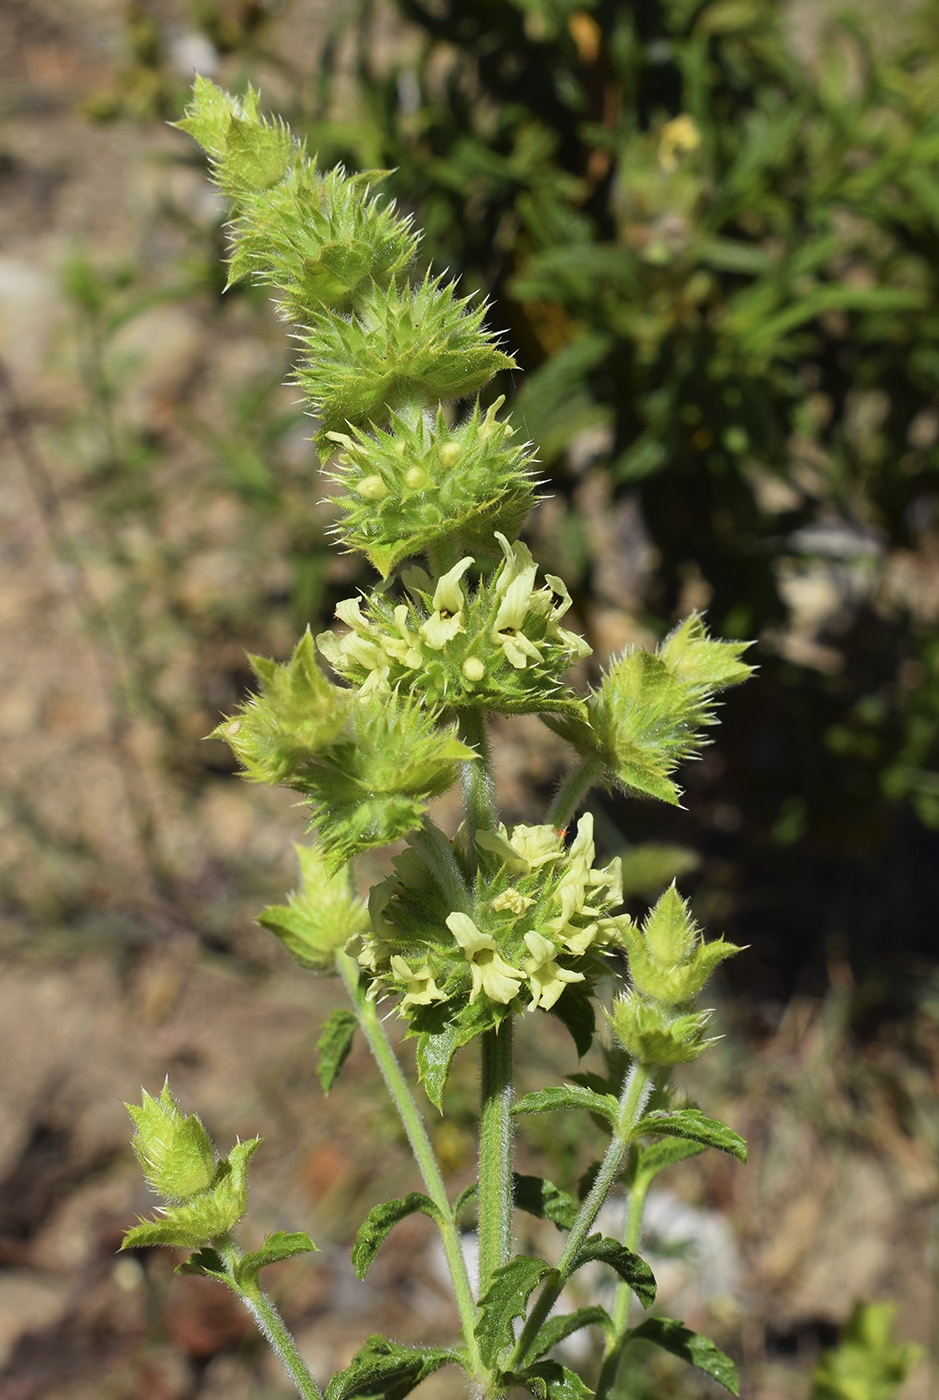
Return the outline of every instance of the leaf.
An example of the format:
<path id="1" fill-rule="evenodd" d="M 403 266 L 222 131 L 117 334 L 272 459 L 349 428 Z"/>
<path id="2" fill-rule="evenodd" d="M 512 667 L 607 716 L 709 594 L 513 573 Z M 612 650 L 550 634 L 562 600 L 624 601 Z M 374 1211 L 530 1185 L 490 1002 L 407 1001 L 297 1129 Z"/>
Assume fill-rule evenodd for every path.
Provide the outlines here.
<path id="1" fill-rule="evenodd" d="M 611 1094 L 600 1094 L 579 1084 L 572 1085 L 551 1087 L 525 1095 L 512 1108 L 511 1113 L 516 1116 L 557 1111 L 564 1109 L 584 1109 L 601 1115 L 615 1125 L 619 1112 L 618 1100 Z"/>
<path id="2" fill-rule="evenodd" d="M 285 1259 L 305 1253 L 317 1251 L 317 1246 L 305 1232 L 292 1232 L 278 1231 L 266 1237 L 259 1249 L 244 1255 L 237 1263 L 234 1270 L 235 1279 L 239 1284 L 250 1287 L 257 1284 L 258 1275 L 261 1269 Z"/>
<path id="3" fill-rule="evenodd" d="M 600 1326 L 608 1336 L 612 1336 L 615 1330 L 612 1319 L 603 1307 L 596 1305 L 579 1308 L 573 1313 L 550 1316 L 546 1321 L 532 1343 L 532 1354 L 536 1357 L 544 1355 L 577 1330 L 593 1325 Z"/>
<path id="4" fill-rule="evenodd" d="M 460 1193 L 453 1204 L 452 1211 L 452 1215 L 454 1222 L 458 1222 L 461 1214 L 466 1205 L 478 1195 L 478 1182 L 472 1182 Z"/>
<path id="5" fill-rule="evenodd" d="M 710 1376 L 735 1396 L 739 1396 L 739 1380 L 734 1363 L 714 1342 L 691 1331 L 679 1320 L 658 1317 L 648 1319 L 627 1333 L 626 1340 L 641 1339 L 653 1343 L 684 1360 Z"/>
<path id="6" fill-rule="evenodd" d="M 354 1035 L 358 1022 L 354 1014 L 345 1008 L 338 1008 L 331 1013 L 324 1025 L 316 1046 L 319 1056 L 318 1074 L 324 1091 L 327 1095 L 333 1086 L 350 1051 Z"/>
<path id="7" fill-rule="evenodd" d="M 194 1253 L 187 1259 L 178 1265 L 174 1272 L 178 1274 L 189 1274 L 213 1277 L 231 1287 L 231 1278 L 226 1269 L 224 1261 L 218 1252 L 210 1247 L 206 1247 Z"/>
<path id="8" fill-rule="evenodd" d="M 346 1368 L 331 1378 L 323 1400 L 402 1400 L 428 1376 L 449 1363 L 463 1364 L 461 1354 L 454 1349 L 423 1347 L 402 1347 L 377 1333 L 369 1338 Z"/>
<path id="9" fill-rule="evenodd" d="M 645 1308 L 654 1302 L 656 1291 L 655 1278 L 649 1266 L 638 1256 L 616 1240 L 596 1234 L 587 1239 L 577 1254 L 571 1273 L 589 1262 L 601 1262 L 610 1265 L 630 1287 Z"/>
<path id="10" fill-rule="evenodd" d="M 505 1373 L 499 1377 L 499 1384 L 509 1386 L 516 1385 L 523 1386 L 541 1400 L 588 1400 L 594 1393 L 580 1377 L 555 1360 L 544 1360 L 536 1362 L 517 1373 Z"/>
<path id="11" fill-rule="evenodd" d="M 480 1301 L 480 1317 L 475 1331 L 483 1360 L 488 1365 L 492 1364 L 500 1351 L 514 1342 L 513 1323 L 516 1317 L 524 1315 L 529 1297 L 538 1283 L 554 1271 L 546 1261 L 536 1257 L 521 1255 L 494 1272 L 490 1285 Z"/>
<path id="12" fill-rule="evenodd" d="M 364 1279 L 373 1260 L 384 1240 L 397 1223 L 415 1213 L 422 1212 L 436 1220 L 440 1219 L 439 1210 L 428 1197 L 418 1192 L 410 1192 L 404 1198 L 391 1200 L 373 1207 L 358 1231 L 352 1252 L 352 1261 L 358 1278 Z"/>
<path id="13" fill-rule="evenodd" d="M 456 1027 L 452 1021 L 446 1023 L 440 1031 L 426 1031 L 419 1034 L 416 1055 L 419 1075 L 430 1102 L 442 1112 L 442 1097 L 452 1059 L 457 1048 Z"/>
<path id="14" fill-rule="evenodd" d="M 747 1145 L 742 1137 L 724 1124 L 709 1118 L 696 1109 L 689 1108 L 673 1112 L 655 1112 L 648 1114 L 635 1126 L 634 1135 L 657 1134 L 689 1139 L 707 1146 L 712 1146 L 735 1157 L 742 1162 L 747 1162 Z"/>
<path id="15" fill-rule="evenodd" d="M 576 986 L 569 986 L 550 1011 L 567 1029 L 573 1040 L 579 1057 L 583 1057 L 591 1049 L 596 1029 L 596 1019 L 591 996 Z"/>
<path id="16" fill-rule="evenodd" d="M 559 1229 L 571 1230 L 578 1213 L 578 1204 L 568 1193 L 544 1178 L 513 1173 L 513 1201 L 517 1207 L 538 1218 L 551 1220 Z"/>
<path id="17" fill-rule="evenodd" d="M 660 1172 L 669 1166 L 706 1150 L 705 1144 L 690 1139 L 668 1138 L 641 1148 L 633 1178 L 634 1185 L 638 1187 L 646 1186 Z"/>

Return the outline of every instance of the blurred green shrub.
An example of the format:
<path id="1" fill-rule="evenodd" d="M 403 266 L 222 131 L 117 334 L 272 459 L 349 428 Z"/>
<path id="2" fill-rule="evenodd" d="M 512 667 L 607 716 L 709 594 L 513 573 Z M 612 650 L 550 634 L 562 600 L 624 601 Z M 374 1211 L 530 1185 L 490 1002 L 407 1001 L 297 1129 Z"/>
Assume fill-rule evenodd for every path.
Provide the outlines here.
<path id="1" fill-rule="evenodd" d="M 358 9 L 359 123 L 330 124 L 331 69 L 323 68 L 314 137 L 329 159 L 399 168 L 391 182 L 417 202 L 436 261 L 489 288 L 527 374 L 514 408 L 576 503 L 585 469 L 612 482 L 611 513 L 639 506 L 640 586 L 609 596 L 656 627 L 691 603 L 706 606 L 718 631 L 760 638 L 762 685 L 733 701 L 743 745 L 728 757 L 735 796 L 718 821 L 763 852 L 742 856 L 766 883 L 756 916 L 794 913 L 780 886 L 816 880 L 845 897 L 831 921 L 859 939 L 865 918 L 880 938 L 887 905 L 850 863 L 877 852 L 893 884 L 907 888 L 911 855 L 939 825 L 939 518 L 936 511 L 939 450 L 939 54 L 934 0 L 915 5 L 891 28 L 813 13 L 819 34 L 806 39 L 789 9 L 771 0 L 398 0 L 398 9 L 422 34 L 416 49 L 389 60 L 371 4 Z M 611 576 L 572 512 L 557 538 L 601 598 Z M 913 908 L 904 921 L 910 943 L 929 936 Z M 638 566 L 624 554 L 620 572 L 632 576 Z"/>

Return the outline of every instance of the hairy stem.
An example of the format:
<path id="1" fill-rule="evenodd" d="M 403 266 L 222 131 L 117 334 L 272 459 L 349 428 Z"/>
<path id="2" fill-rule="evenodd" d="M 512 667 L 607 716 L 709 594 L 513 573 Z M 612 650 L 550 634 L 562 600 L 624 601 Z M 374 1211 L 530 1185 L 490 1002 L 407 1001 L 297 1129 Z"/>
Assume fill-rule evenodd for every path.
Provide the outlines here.
<path id="1" fill-rule="evenodd" d="M 304 1400 L 322 1400 L 322 1393 L 312 1377 L 297 1349 L 293 1337 L 273 1303 L 260 1287 L 256 1285 L 249 1288 L 242 1288 L 238 1290 L 256 1323 L 280 1361 L 285 1372 Z"/>
<path id="2" fill-rule="evenodd" d="M 510 1116 L 512 1096 L 512 1017 L 507 1017 L 497 1029 L 486 1031 L 482 1037 L 481 1059 L 482 1081 L 479 1168 L 479 1292 L 482 1297 L 489 1286 L 494 1271 L 509 1262 L 512 1232 L 512 1126 Z"/>
<path id="3" fill-rule="evenodd" d="M 475 836 L 478 831 L 493 829 L 496 823 L 491 757 L 485 711 L 465 708 L 459 714 L 459 738 L 475 749 L 479 756 L 477 760 L 463 764 L 463 793 L 466 818 L 467 846 L 471 860 L 475 861 Z"/>
<path id="4" fill-rule="evenodd" d="M 568 1278 L 577 1266 L 578 1256 L 591 1231 L 597 1216 L 619 1174 L 636 1125 L 640 1118 L 653 1086 L 653 1070 L 635 1063 L 630 1070 L 621 1093 L 618 1122 L 590 1192 L 584 1200 L 553 1274 L 543 1287 L 519 1337 L 510 1365 L 514 1367 L 522 1365 L 542 1325 L 554 1306 Z"/>
<path id="5" fill-rule="evenodd" d="M 439 1166 L 423 1120 L 390 1042 L 374 1002 L 368 1000 L 360 986 L 358 965 L 346 953 L 339 953 L 336 960 L 338 969 L 352 1000 L 358 1020 L 400 1117 L 429 1196 L 438 1209 L 437 1223 L 449 1270 L 466 1346 L 467 1369 L 472 1375 L 480 1372 L 480 1359 L 475 1334 L 477 1315 L 475 1302 L 457 1227 Z"/>
<path id="6" fill-rule="evenodd" d="M 589 791 L 601 778 L 604 768 L 603 760 L 598 757 L 591 757 L 583 760 L 564 777 L 547 815 L 547 822 L 562 830 L 567 827 Z"/>
<path id="7" fill-rule="evenodd" d="M 613 1314 L 614 1332 L 608 1342 L 596 1389 L 596 1400 L 604 1400 L 612 1394 L 618 1372 L 629 1323 L 632 1300 L 632 1292 L 628 1285 L 621 1282 L 618 1286 Z M 634 1186 L 630 1193 L 624 1236 L 624 1245 L 635 1253 L 639 1246 L 646 1195 L 652 1178 L 650 1177 L 640 1186 Z"/>

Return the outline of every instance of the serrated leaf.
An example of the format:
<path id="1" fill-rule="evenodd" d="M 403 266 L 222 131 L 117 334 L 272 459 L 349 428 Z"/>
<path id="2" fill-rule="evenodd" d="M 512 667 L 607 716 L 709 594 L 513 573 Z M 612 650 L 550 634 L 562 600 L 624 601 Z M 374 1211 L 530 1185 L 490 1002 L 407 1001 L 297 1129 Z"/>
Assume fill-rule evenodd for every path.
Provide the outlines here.
<path id="1" fill-rule="evenodd" d="M 513 1174 L 513 1199 L 515 1206 L 538 1218 L 551 1220 L 559 1229 L 567 1230 L 571 1229 L 578 1214 L 578 1205 L 571 1195 L 546 1179 L 537 1176 Z"/>
<path id="2" fill-rule="evenodd" d="M 594 1325 L 601 1327 L 607 1336 L 612 1336 L 615 1330 L 612 1319 L 604 1308 L 598 1305 L 581 1307 L 572 1313 L 551 1316 L 546 1321 L 538 1333 L 532 1345 L 531 1354 L 537 1358 L 544 1355 L 573 1333 L 585 1327 Z"/>
<path id="3" fill-rule="evenodd" d="M 587 1239 L 577 1254 L 571 1273 L 589 1262 L 602 1262 L 612 1267 L 629 1286 L 645 1308 L 654 1302 L 656 1291 L 656 1282 L 650 1267 L 637 1255 L 616 1240 L 596 1234 Z"/>
<path id="4" fill-rule="evenodd" d="M 373 1207 L 358 1231 L 352 1252 L 352 1261 L 358 1278 L 364 1279 L 373 1260 L 384 1240 L 397 1223 L 415 1213 L 421 1212 L 439 1221 L 440 1217 L 438 1209 L 428 1197 L 419 1192 L 410 1192 L 404 1198 L 391 1200 Z"/>
<path id="5" fill-rule="evenodd" d="M 452 1059 L 457 1047 L 455 1024 L 447 1022 L 440 1031 L 426 1031 L 419 1034 L 416 1056 L 419 1076 L 430 1101 L 437 1109 L 442 1111 L 442 1097 Z"/>
<path id="6" fill-rule="evenodd" d="M 690 1330 L 679 1320 L 664 1318 L 649 1318 L 627 1333 L 627 1340 L 641 1339 L 659 1346 L 704 1372 L 735 1396 L 739 1396 L 739 1380 L 734 1363 L 715 1343 Z"/>
<path id="7" fill-rule="evenodd" d="M 324 1400 L 402 1400 L 428 1376 L 449 1363 L 462 1364 L 461 1354 L 454 1349 L 414 1347 L 403 1347 L 377 1334 L 369 1338 L 347 1367 L 332 1377 L 326 1389 Z"/>
<path id="8" fill-rule="evenodd" d="M 210 1247 L 205 1247 L 192 1254 L 184 1261 L 177 1266 L 174 1272 L 178 1274 L 185 1274 L 213 1277 L 229 1286 L 231 1285 L 231 1278 L 226 1270 L 224 1261 L 219 1253 Z"/>
<path id="9" fill-rule="evenodd" d="M 345 1008 L 338 1008 L 331 1013 L 324 1025 L 316 1046 L 319 1056 L 318 1073 L 324 1092 L 328 1094 L 333 1086 L 350 1051 L 358 1021 L 354 1014 Z"/>
<path id="10" fill-rule="evenodd" d="M 551 1013 L 565 1026 L 573 1040 L 579 1057 L 583 1057 L 591 1049 L 596 1031 L 596 1020 L 593 1002 L 590 995 L 575 986 L 570 986 L 551 1009 Z"/>
<path id="11" fill-rule="evenodd" d="M 528 1299 L 536 1286 L 554 1270 L 545 1260 L 536 1257 L 521 1255 L 494 1272 L 490 1285 L 480 1302 L 480 1316 L 476 1331 L 482 1357 L 487 1366 L 493 1364 L 500 1351 L 514 1342 L 513 1325 L 515 1318 L 524 1315 Z"/>
<path id="12" fill-rule="evenodd" d="M 581 1378 L 557 1361 L 548 1359 L 536 1362 L 518 1373 L 511 1373 L 500 1377 L 500 1382 L 522 1385 L 541 1400 L 588 1400 L 594 1393 Z"/>
<path id="13" fill-rule="evenodd" d="M 236 1280 L 243 1285 L 255 1284 L 261 1269 L 267 1266 L 304 1253 L 317 1252 L 317 1246 L 305 1232 L 291 1232 L 279 1231 L 267 1236 L 258 1250 L 245 1254 L 237 1263 L 234 1271 Z"/>
<path id="14" fill-rule="evenodd" d="M 708 1117 L 696 1109 L 683 1109 L 673 1112 L 654 1112 L 646 1115 L 635 1127 L 634 1136 L 638 1137 L 647 1134 L 656 1134 L 688 1139 L 706 1146 L 712 1146 L 735 1157 L 742 1162 L 747 1162 L 747 1145 L 742 1137 L 724 1124 Z"/>
<path id="15" fill-rule="evenodd" d="M 565 1086 L 551 1087 L 525 1095 L 512 1107 L 511 1113 L 516 1116 L 557 1111 L 564 1109 L 585 1109 L 590 1112 L 599 1114 L 615 1125 L 619 1114 L 618 1100 L 612 1095 L 600 1094 L 578 1083 Z"/>
<path id="16" fill-rule="evenodd" d="M 690 1139 L 668 1138 L 641 1148 L 633 1177 L 634 1184 L 639 1187 L 646 1186 L 660 1172 L 670 1166 L 706 1150 L 705 1144 Z"/>

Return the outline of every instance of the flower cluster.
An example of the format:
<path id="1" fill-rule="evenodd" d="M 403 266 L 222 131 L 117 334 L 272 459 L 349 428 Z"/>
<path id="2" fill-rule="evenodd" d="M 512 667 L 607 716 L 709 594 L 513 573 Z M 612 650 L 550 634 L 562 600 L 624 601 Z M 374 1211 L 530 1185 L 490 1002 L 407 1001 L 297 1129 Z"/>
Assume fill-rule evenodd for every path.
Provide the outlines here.
<path id="1" fill-rule="evenodd" d="M 601 955 L 609 948 L 622 948 L 631 922 L 626 914 L 612 912 L 623 902 L 618 858 L 602 868 L 594 868 L 593 818 L 588 814 L 580 819 L 573 842 L 567 847 L 564 833 L 550 826 L 520 826 L 478 832 L 475 843 L 479 865 L 475 897 L 464 910 L 451 910 L 418 852 L 408 849 L 394 859 L 395 874 L 373 888 L 370 901 L 371 933 L 354 936 L 346 947 L 373 981 L 374 992 L 400 993 L 399 1011 L 420 1029 L 427 1018 L 422 1011 L 440 1006 L 444 1017 L 457 1016 L 464 1007 L 478 1003 L 483 1016 L 496 1023 L 509 1007 L 552 1010 L 570 987 L 587 993 L 594 978 L 606 969 Z M 459 856 L 460 836 L 454 848 Z"/>
<path id="2" fill-rule="evenodd" d="M 350 630 L 342 637 L 330 631 L 317 636 L 317 646 L 337 672 L 358 686 L 362 692 L 419 694 L 439 709 L 486 709 L 506 713 L 549 712 L 584 717 L 583 703 L 562 682 L 572 662 L 591 653 L 583 638 L 559 625 L 572 601 L 562 580 L 547 574 L 545 587 L 535 588 L 537 569 L 526 546 L 496 535 L 504 560 L 492 577 L 471 591 L 466 579 L 475 562 L 471 556 L 462 559 L 434 583 L 424 571 L 412 567 L 404 577 L 410 600 L 396 605 L 377 592 L 364 605 L 357 599 L 341 601 L 335 612 Z"/>
<path id="3" fill-rule="evenodd" d="M 495 417 L 504 400 L 500 397 L 484 413 L 478 405 L 461 421 L 451 426 L 441 409 L 435 417 L 419 412 L 392 414 L 390 429 L 331 431 L 326 436 L 342 449 L 332 460 L 329 476 L 345 489 L 333 498 L 343 515 L 334 532 L 348 550 L 363 552 L 384 577 L 402 560 L 421 552 L 430 537 L 439 551 L 491 551 L 494 532 L 501 531 L 513 538 L 534 503 L 533 460 L 526 445 L 512 445 L 513 427 Z"/>

